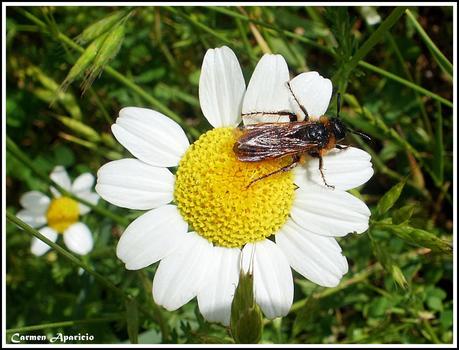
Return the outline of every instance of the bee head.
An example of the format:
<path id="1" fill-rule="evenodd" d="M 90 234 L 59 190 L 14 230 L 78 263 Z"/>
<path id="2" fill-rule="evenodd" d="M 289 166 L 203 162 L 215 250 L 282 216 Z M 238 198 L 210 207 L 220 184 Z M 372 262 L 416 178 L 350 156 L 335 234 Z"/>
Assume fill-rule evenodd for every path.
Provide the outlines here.
<path id="1" fill-rule="evenodd" d="M 345 135 L 346 137 L 347 128 L 345 124 L 338 118 L 331 118 L 330 123 L 331 121 L 332 130 L 334 134 L 337 141 L 344 139 Z"/>

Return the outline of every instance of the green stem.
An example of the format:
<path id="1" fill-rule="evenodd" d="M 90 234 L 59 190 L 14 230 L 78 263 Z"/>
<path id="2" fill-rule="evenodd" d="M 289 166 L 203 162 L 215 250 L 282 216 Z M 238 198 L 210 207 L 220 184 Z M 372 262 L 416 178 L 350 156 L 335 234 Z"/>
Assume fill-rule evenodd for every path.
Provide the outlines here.
<path id="1" fill-rule="evenodd" d="M 410 82 L 414 83 L 414 79 L 407 66 L 404 58 L 397 44 L 392 35 L 388 31 L 387 37 L 396 55 L 400 65 L 401 65 L 406 76 Z M 423 117 L 423 121 L 427 130 L 427 131 L 431 138 L 433 134 L 432 127 L 423 102 L 418 92 L 414 90 L 415 96 L 416 94 L 416 99 L 420 108 L 422 117 Z"/>
<path id="2" fill-rule="evenodd" d="M 198 137 L 201 133 L 196 129 L 184 123 L 184 122 L 180 116 L 171 110 L 154 97 L 149 94 L 142 88 L 131 80 L 125 77 L 125 76 L 109 66 L 105 66 L 104 69 L 106 73 L 134 91 L 142 97 L 154 107 L 178 123 L 183 127 L 189 130 L 191 135 Z M 55 39 L 64 43 L 81 53 L 84 52 L 84 49 L 67 36 L 60 32 L 55 35 Z M 16 10 L 36 24 L 43 30 L 47 30 L 47 25 L 38 18 L 37 17 L 21 8 L 17 7 Z M 51 36 L 52 32 L 50 32 Z"/>
<path id="3" fill-rule="evenodd" d="M 48 245 L 71 262 L 76 265 L 80 267 L 93 276 L 102 283 L 108 288 L 120 296 L 124 298 L 132 298 L 129 294 L 119 288 L 110 281 L 107 278 L 93 270 L 93 269 L 69 252 L 54 242 L 50 240 L 44 236 L 38 231 L 34 229 L 11 213 L 6 212 L 6 216 L 9 221 L 14 224 L 21 228 L 26 232 L 40 240 Z"/>
<path id="4" fill-rule="evenodd" d="M 44 324 L 27 326 L 16 328 L 6 329 L 6 334 L 17 333 L 22 333 L 40 330 L 52 328 L 66 327 L 70 327 L 80 325 L 96 323 L 102 323 L 116 321 L 124 319 L 124 315 L 113 315 L 115 316 L 110 316 L 92 319 L 74 320 L 58 322 Z"/>
<path id="5" fill-rule="evenodd" d="M 453 109 L 453 104 L 451 101 L 447 100 L 440 96 L 426 89 L 400 77 L 392 73 L 386 71 L 369 63 L 362 61 L 361 60 L 358 64 L 364 68 L 365 68 L 397 82 L 410 88 L 422 94 L 430 97 Z"/>
<path id="6" fill-rule="evenodd" d="M 187 14 L 183 11 L 180 11 L 173 7 L 167 6 L 164 9 L 183 18 L 188 21 L 188 22 L 194 26 L 203 30 L 203 31 L 208 33 L 225 43 L 239 48 L 239 45 L 236 44 L 224 36 L 218 33 L 212 29 Z"/>
<path id="7" fill-rule="evenodd" d="M 453 66 L 451 62 L 447 59 L 430 38 L 408 8 L 405 12 L 409 20 L 413 25 L 432 54 L 442 69 L 448 74 L 450 78 L 453 76 Z"/>
<path id="8" fill-rule="evenodd" d="M 346 71 L 348 75 L 369 52 L 378 42 L 382 40 L 386 33 L 398 20 L 402 15 L 406 7 L 396 7 L 391 13 L 371 35 L 365 42 L 357 51 L 350 61 L 346 65 Z"/>
<path id="9" fill-rule="evenodd" d="M 281 32 L 287 37 L 293 38 L 299 41 L 321 50 L 335 57 L 334 51 L 330 48 L 318 44 L 313 40 L 298 34 L 291 32 L 287 30 L 279 29 L 274 26 L 258 20 L 253 19 L 247 16 L 223 7 L 217 6 L 219 7 L 212 6 L 207 7 L 216 12 L 218 12 L 248 22 L 273 30 L 277 32 Z"/>
<path id="10" fill-rule="evenodd" d="M 68 191 L 51 179 L 50 179 L 48 175 L 35 166 L 31 159 L 23 152 L 19 148 L 7 135 L 6 140 L 6 147 L 9 152 L 12 155 L 33 171 L 35 174 L 45 182 L 54 187 L 63 195 L 71 198 L 91 208 L 95 212 L 99 214 L 109 218 L 113 220 L 119 224 L 125 226 L 129 225 L 129 220 L 128 220 L 113 213 L 112 212 L 101 207 L 93 204 L 84 199 L 81 198 Z"/>

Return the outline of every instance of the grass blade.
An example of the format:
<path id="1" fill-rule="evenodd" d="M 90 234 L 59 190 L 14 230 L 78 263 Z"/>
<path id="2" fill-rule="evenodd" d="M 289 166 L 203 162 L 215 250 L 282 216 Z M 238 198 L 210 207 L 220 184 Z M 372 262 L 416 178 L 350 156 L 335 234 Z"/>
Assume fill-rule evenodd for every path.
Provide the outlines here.
<path id="1" fill-rule="evenodd" d="M 413 25 L 423 41 L 433 56 L 436 61 L 442 69 L 448 75 L 450 79 L 452 79 L 453 73 L 453 66 L 451 62 L 447 59 L 430 38 L 428 34 L 427 34 L 409 9 L 406 9 L 405 13 L 406 13 L 408 19 Z"/>

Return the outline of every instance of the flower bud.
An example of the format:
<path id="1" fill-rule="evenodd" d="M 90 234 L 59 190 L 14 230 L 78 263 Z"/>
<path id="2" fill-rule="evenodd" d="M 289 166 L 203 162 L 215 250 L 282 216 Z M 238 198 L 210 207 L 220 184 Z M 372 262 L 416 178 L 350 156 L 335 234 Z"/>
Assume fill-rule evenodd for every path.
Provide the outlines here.
<path id="1" fill-rule="evenodd" d="M 262 321 L 263 321 L 261 310 L 255 301 L 253 291 L 253 277 L 251 273 L 246 273 L 241 270 L 239 279 L 239 283 L 235 291 L 231 309 L 231 333 L 236 343 L 251 344 L 255 344 L 259 342 L 261 338 L 263 325 Z"/>

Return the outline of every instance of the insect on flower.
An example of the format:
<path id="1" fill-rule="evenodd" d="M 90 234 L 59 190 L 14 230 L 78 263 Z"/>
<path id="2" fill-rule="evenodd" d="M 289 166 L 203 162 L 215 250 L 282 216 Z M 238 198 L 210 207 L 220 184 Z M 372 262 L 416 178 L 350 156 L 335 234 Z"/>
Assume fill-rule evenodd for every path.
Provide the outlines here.
<path id="1" fill-rule="evenodd" d="M 268 113 L 281 116 L 288 115 L 291 121 L 275 123 L 261 123 L 243 126 L 239 129 L 240 135 L 235 143 L 233 150 L 240 161 L 247 162 L 255 162 L 272 159 L 276 159 L 291 156 L 291 163 L 279 169 L 251 181 L 247 187 L 264 178 L 283 172 L 291 170 L 300 163 L 304 163 L 308 155 L 319 159 L 319 171 L 326 187 L 335 188 L 327 183 L 323 171 L 323 155 L 332 148 L 344 149 L 349 146 L 337 144 L 344 139 L 348 131 L 359 135 L 370 141 L 369 135 L 350 129 L 339 117 L 340 105 L 340 94 L 337 95 L 337 116 L 332 118 L 323 115 L 317 120 L 311 120 L 305 108 L 299 103 L 292 90 L 289 83 L 287 83 L 290 92 L 301 110 L 306 116 L 304 121 L 295 121 L 296 115 L 288 112 Z"/>

